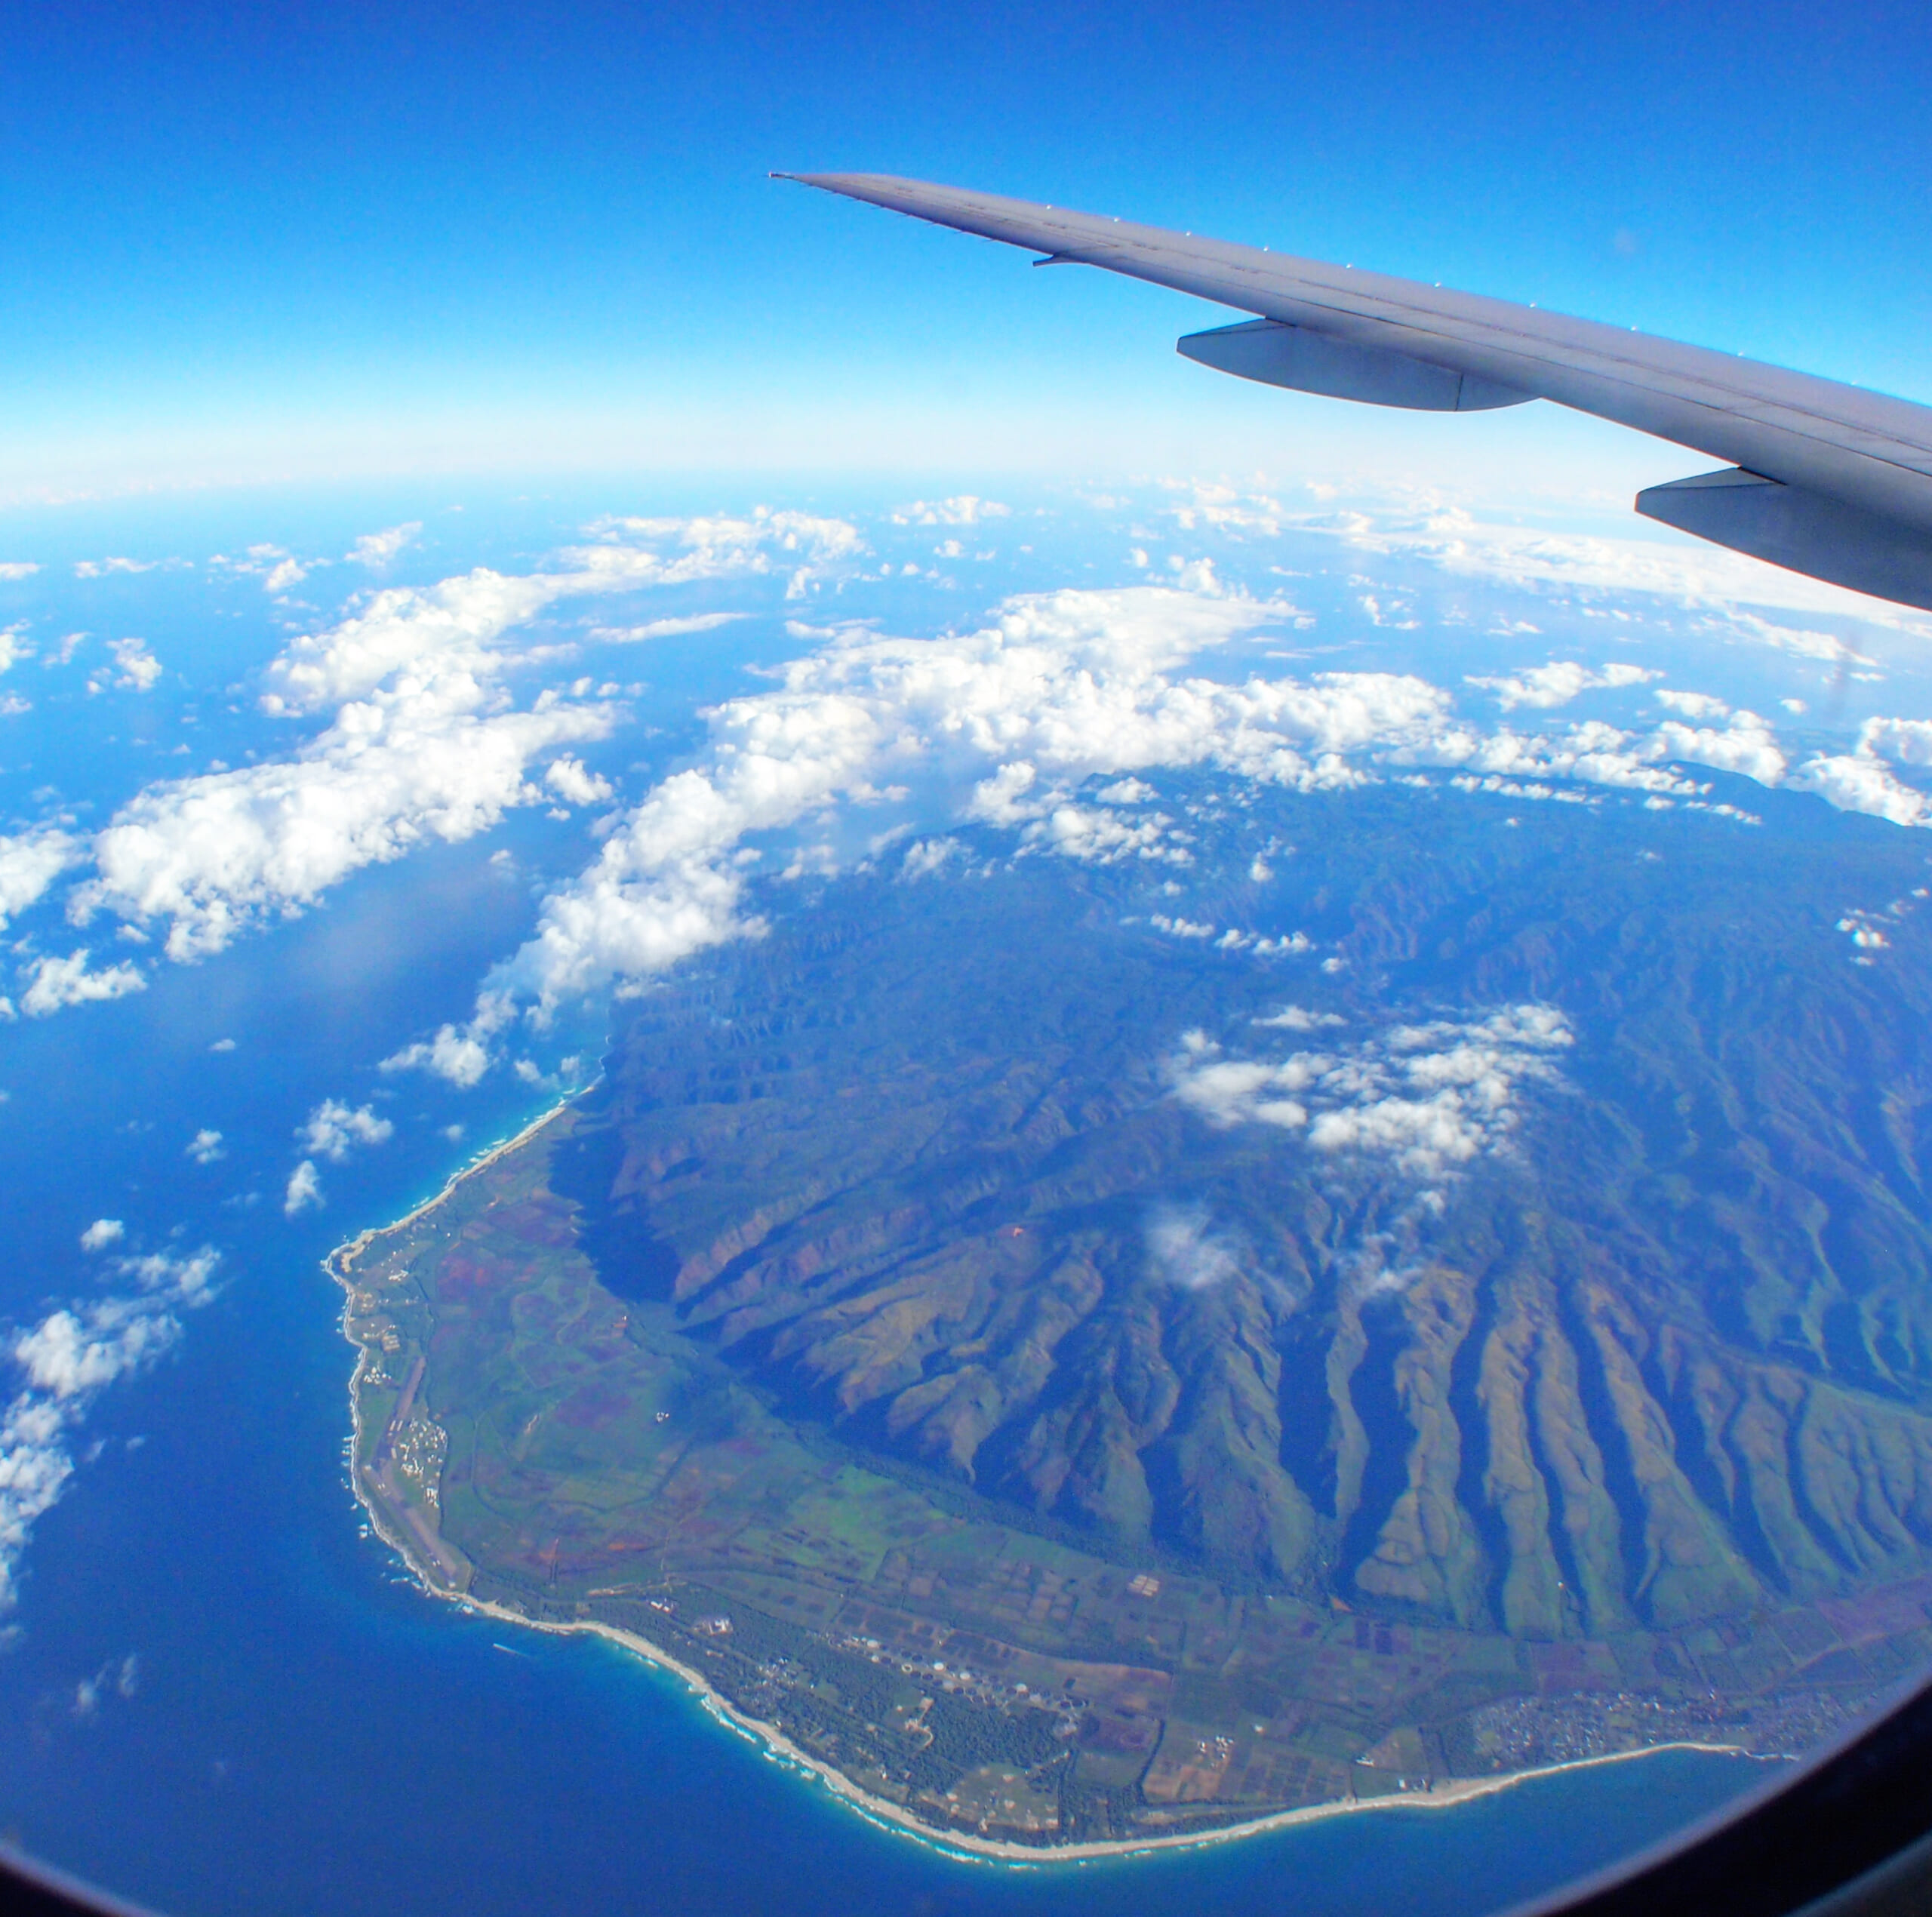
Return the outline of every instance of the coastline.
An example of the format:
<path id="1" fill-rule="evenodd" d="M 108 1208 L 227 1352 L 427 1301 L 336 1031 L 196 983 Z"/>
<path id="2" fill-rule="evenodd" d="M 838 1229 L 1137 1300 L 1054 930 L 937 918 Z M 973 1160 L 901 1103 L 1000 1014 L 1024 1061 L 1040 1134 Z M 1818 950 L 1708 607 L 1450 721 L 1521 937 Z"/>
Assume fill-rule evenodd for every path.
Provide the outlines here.
<path id="1" fill-rule="evenodd" d="M 882 1830 L 913 1840 L 959 1860 L 1038 1866 L 1077 1864 L 1202 1847 L 1318 1823 L 1339 1817 L 1388 1811 L 1447 1809 L 1548 1777 L 1637 1759 L 1671 1749 L 1743 1757 L 1757 1755 L 1735 1745 L 1684 1740 L 1479 1778 L 1456 1779 L 1424 1792 L 1398 1792 L 1370 1799 L 1341 1799 L 1272 1813 L 1215 1829 L 1057 1845 L 1032 1846 L 943 1829 L 863 1790 L 843 1774 L 801 1749 L 776 1726 L 739 1712 L 703 1675 L 645 1638 L 592 1620 L 571 1622 L 532 1619 L 515 1610 L 441 1587 L 425 1576 L 416 1559 L 384 1529 L 381 1534 L 401 1552 L 423 1590 L 472 1613 L 554 1635 L 590 1635 L 612 1642 L 678 1678 L 718 1723 L 759 1746 L 766 1759 L 814 1777 L 845 1805 Z"/>
<path id="2" fill-rule="evenodd" d="M 439 1582 L 383 1511 L 362 1480 L 365 1439 L 360 1389 L 371 1350 L 349 1332 L 352 1260 L 381 1235 L 417 1221 L 446 1201 L 465 1180 L 526 1143 L 558 1117 L 581 1092 L 573 1092 L 515 1134 L 453 1173 L 437 1193 L 386 1225 L 368 1228 L 325 1255 L 322 1268 L 346 1292 L 340 1329 L 358 1353 L 349 1387 L 352 1437 L 351 1479 L 355 1494 L 377 1535 L 399 1555 L 420 1589 L 472 1614 L 556 1636 L 589 1635 L 602 1639 L 678 1679 L 717 1723 L 758 1746 L 765 1759 L 815 1779 L 843 1805 L 882 1831 L 911 1839 L 957 1860 L 1032 1866 L 1077 1864 L 1198 1848 L 1305 1826 L 1343 1816 L 1384 1811 L 1447 1809 L 1546 1777 L 1679 1749 L 1741 1756 L 1755 1755 L 1738 1746 L 1687 1739 L 1478 1778 L 1453 1779 L 1425 1791 L 1397 1792 L 1367 1799 L 1341 1799 L 1275 1811 L 1214 1829 L 1037 1847 L 942 1829 L 863 1790 L 843 1773 L 801 1749 L 778 1726 L 739 1711 L 700 1672 L 638 1633 L 595 1620 L 542 1620 Z"/>
<path id="3" fill-rule="evenodd" d="M 448 1177 L 441 1189 L 401 1216 L 381 1226 L 368 1227 L 349 1240 L 331 1249 L 322 1259 L 323 1267 L 334 1282 L 346 1285 L 344 1272 L 338 1267 L 338 1261 L 353 1259 L 380 1236 L 412 1223 L 445 1202 L 463 1181 L 517 1149 L 558 1118 L 574 1100 L 595 1087 L 595 1080 L 571 1092 L 510 1137 L 481 1152 Z"/>

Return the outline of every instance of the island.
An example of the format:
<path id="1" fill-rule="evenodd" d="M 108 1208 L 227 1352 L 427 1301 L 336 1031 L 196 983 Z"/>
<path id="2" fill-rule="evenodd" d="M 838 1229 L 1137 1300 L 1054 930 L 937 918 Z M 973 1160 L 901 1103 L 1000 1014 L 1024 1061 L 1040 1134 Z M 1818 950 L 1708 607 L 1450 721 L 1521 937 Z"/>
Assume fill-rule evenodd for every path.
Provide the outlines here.
<path id="1" fill-rule="evenodd" d="M 1559 805 L 1416 784 L 1364 794 L 1266 793 L 1192 777 L 1164 782 L 1186 862 L 1017 857 L 992 834 L 771 894 L 766 935 L 703 957 L 619 1005 L 601 1081 L 460 1174 L 432 1203 L 331 1254 L 352 1343 L 356 1493 L 429 1589 L 534 1628 L 604 1632 L 657 1661 L 872 1815 L 962 1847 L 1026 1857 L 1193 1842 L 1337 1809 L 1444 1803 L 1535 1771 L 1687 1743 L 1789 1756 L 1844 1728 L 1932 1655 L 1932 1208 L 1918 1174 L 1932 1097 L 1920 853 L 1896 829 L 1799 810 L 1762 824 L 1604 799 Z"/>

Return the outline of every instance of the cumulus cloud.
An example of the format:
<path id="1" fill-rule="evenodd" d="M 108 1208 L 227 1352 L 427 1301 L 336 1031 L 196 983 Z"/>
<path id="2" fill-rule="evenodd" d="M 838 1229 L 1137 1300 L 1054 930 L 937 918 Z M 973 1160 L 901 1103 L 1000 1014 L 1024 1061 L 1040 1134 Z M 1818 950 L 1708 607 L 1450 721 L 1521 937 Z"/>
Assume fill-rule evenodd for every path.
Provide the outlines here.
<path id="1" fill-rule="evenodd" d="M 327 1099 L 314 1108 L 296 1133 L 301 1149 L 308 1155 L 340 1162 L 346 1159 L 353 1148 L 384 1143 L 394 1134 L 393 1122 L 377 1115 L 370 1105 L 352 1109 L 342 1101 Z"/>
<path id="2" fill-rule="evenodd" d="M 863 549 L 857 531 L 845 522 L 762 509 L 743 518 L 605 519 L 589 528 L 595 543 L 566 549 L 556 570 L 516 577 L 483 568 L 423 588 L 390 588 L 366 595 L 334 627 L 297 639 L 269 669 L 265 706 L 272 712 L 311 712 L 364 696 L 398 672 L 433 660 L 460 666 L 473 678 L 488 678 L 513 660 L 496 648 L 505 635 L 558 600 L 786 569 L 798 593 Z"/>
<path id="3" fill-rule="evenodd" d="M 1900 765 L 1932 768 L 1932 722 L 1881 718 L 1868 719 L 1860 729 L 1857 749 L 1861 754 L 1887 759 Z"/>
<path id="4" fill-rule="evenodd" d="M 31 968 L 29 983 L 20 1001 L 21 1009 L 30 1017 L 43 1017 L 76 1004 L 116 999 L 146 989 L 146 980 L 131 962 L 123 962 L 95 972 L 88 970 L 90 949 L 83 947 L 64 957 L 44 956 Z"/>
<path id="5" fill-rule="evenodd" d="M 1675 695 L 1675 709 L 1687 714 L 1728 715 L 1724 727 L 1692 725 L 1672 716 L 1649 731 L 1622 729 L 1596 720 L 1573 723 L 1562 736 L 1519 734 L 1506 725 L 1487 734 L 1460 721 L 1444 726 L 1420 748 L 1404 748 L 1391 755 L 1414 763 L 1456 767 L 1484 779 L 1487 789 L 1503 789 L 1497 780 L 1566 780 L 1693 798 L 1709 789 L 1668 769 L 1668 762 L 1694 764 L 1746 776 L 1769 786 L 1783 780 L 1788 762 L 1767 721 L 1697 694 Z M 1509 789 L 1515 795 L 1540 798 L 1555 795 L 1545 788 L 1517 786 Z"/>
<path id="6" fill-rule="evenodd" d="M 1688 726 L 1673 719 L 1660 725 L 1654 736 L 1652 746 L 1663 758 L 1699 765 L 1745 776 L 1767 786 L 1777 786 L 1785 774 L 1788 762 L 1767 723 L 1746 710 L 1732 712 L 1724 728 Z"/>
<path id="7" fill-rule="evenodd" d="M 515 709 L 500 681 L 517 656 L 498 642 L 559 597 L 785 570 L 789 591 L 804 592 L 863 548 L 856 530 L 844 522 L 762 509 L 742 518 L 604 522 L 591 529 L 597 543 L 564 552 L 558 570 L 516 578 L 482 570 L 426 588 L 393 588 L 363 595 L 333 627 L 294 640 L 268 670 L 265 706 L 291 716 L 335 708 L 331 723 L 285 760 L 154 784 L 123 807 L 91 844 L 96 874 L 74 893 L 70 915 L 81 925 L 103 909 L 141 927 L 155 917 L 168 921 L 167 955 L 186 962 L 220 950 L 244 929 L 303 910 L 351 873 L 436 838 L 454 842 L 493 826 L 510 807 L 543 802 L 548 792 L 589 803 L 602 783 L 566 755 L 545 786 L 525 777 L 530 762 L 608 734 L 614 709 L 584 698 L 587 680 L 567 697 L 546 691 L 526 709 Z M 143 668 L 116 651 L 122 677 Z M 0 854 L 0 902 L 4 902 L 7 861 Z"/>
<path id="8" fill-rule="evenodd" d="M 1653 696 L 1659 704 L 1686 718 L 1698 722 L 1727 718 L 1731 709 L 1724 701 L 1712 695 L 1693 691 L 1659 688 Z"/>
<path id="9" fill-rule="evenodd" d="M 0 672 L 5 672 L 20 660 L 33 657 L 33 648 L 26 642 L 26 622 L 17 622 L 0 628 Z"/>
<path id="10" fill-rule="evenodd" d="M 1361 1044 L 1332 1052 L 1303 1052 L 1275 1061 L 1224 1056 L 1221 1047 L 1199 1031 L 1188 1034 L 1171 1070 L 1175 1097 L 1217 1128 L 1260 1122 L 1301 1134 L 1316 1151 L 1381 1157 L 1411 1175 L 1432 1178 L 1501 1146 L 1518 1121 L 1518 1086 L 1555 1077 L 1552 1060 L 1574 1042 L 1562 1014 L 1546 1005 L 1527 1004 L 1503 1008 L 1481 1019 L 1397 1026 Z"/>
<path id="11" fill-rule="evenodd" d="M 1918 768 L 1932 767 L 1932 722 L 1880 717 L 1867 719 L 1861 728 L 1856 749 L 1851 754 L 1815 755 L 1792 774 L 1789 783 L 1796 788 L 1813 792 L 1838 809 L 1875 816 L 1902 826 L 1932 826 L 1932 798 L 1900 779 L 1890 769 L 1894 765 Z"/>
<path id="12" fill-rule="evenodd" d="M 1406 675 L 1324 673 L 1309 682 L 1252 678 L 1238 685 L 1175 675 L 1196 653 L 1291 611 L 1281 605 L 1155 587 L 1024 595 L 1006 602 L 995 625 L 969 634 L 918 642 L 851 630 L 783 669 L 782 689 L 728 701 L 711 713 L 712 746 L 705 761 L 665 780 L 617 824 L 591 869 L 544 903 L 537 936 L 492 982 L 552 1007 L 562 998 L 651 974 L 703 947 L 757 929 L 739 915 L 745 876 L 738 849 L 747 834 L 783 827 L 841 798 L 865 802 L 903 774 L 940 775 L 965 793 L 959 816 L 1026 830 L 1029 845 L 1082 857 L 1172 856 L 1182 848 L 1169 821 L 1137 820 L 1072 803 L 1072 792 L 1091 776 L 1204 763 L 1310 790 L 1358 783 L 1344 755 L 1371 746 L 1425 741 L 1445 718 L 1447 694 Z"/>
<path id="13" fill-rule="evenodd" d="M 11 837 L 0 836 L 0 926 L 38 900 L 61 871 L 77 862 L 82 854 L 79 843 L 66 832 L 56 829 L 45 829 Z"/>
<path id="14" fill-rule="evenodd" d="M 1230 1239 L 1214 1232 L 1204 1206 L 1158 1206 L 1147 1220 L 1144 1236 L 1149 1263 L 1154 1272 L 1165 1282 L 1189 1291 L 1213 1288 L 1239 1275 L 1242 1266 L 1241 1248 Z"/>
<path id="15" fill-rule="evenodd" d="M 1567 703 L 1587 690 L 1623 689 L 1661 678 L 1662 673 L 1626 663 L 1611 663 L 1595 672 L 1574 662 L 1554 662 L 1506 677 L 1469 677 L 1467 684 L 1494 691 L 1504 711 L 1521 707 L 1552 708 Z"/>
<path id="16" fill-rule="evenodd" d="M 525 622 L 570 587 L 561 575 L 506 576 L 481 569 L 426 588 L 390 588 L 368 596 L 351 615 L 322 632 L 297 638 L 268 669 L 263 706 L 272 713 L 312 712 L 362 697 L 404 669 L 435 661 L 457 663 L 474 679 L 490 675 L 501 662 L 488 658 L 488 649 L 509 630 Z M 412 683 L 420 686 L 430 674 L 420 672 Z"/>
<path id="17" fill-rule="evenodd" d="M 405 680 L 343 707 L 331 725 L 291 758 L 154 785 L 123 807 L 93 842 L 97 876 L 77 889 L 72 915 L 82 924 L 101 909 L 140 925 L 158 916 L 170 921 L 165 950 L 178 962 L 219 952 L 244 929 L 269 916 L 294 915 L 361 866 L 394 860 L 429 838 L 459 842 L 495 825 L 509 807 L 536 802 L 542 795 L 523 777 L 528 762 L 549 749 L 605 735 L 612 722 L 608 709 L 543 697 L 530 711 L 478 712 L 484 691 L 466 673 Z"/>
<path id="18" fill-rule="evenodd" d="M 111 688 L 144 691 L 150 690 L 160 678 L 164 668 L 140 638 L 125 638 L 112 642 L 109 648 L 113 663 L 99 668 L 88 677 L 88 690 L 91 694 Z"/>
<path id="19" fill-rule="evenodd" d="M 155 569 L 162 562 L 141 562 L 128 556 L 111 556 L 97 561 L 76 561 L 72 569 L 75 577 L 84 580 L 113 575 L 137 574 Z"/>
<path id="20" fill-rule="evenodd" d="M 1806 762 L 1792 774 L 1790 783 L 1795 787 L 1813 792 L 1838 809 L 1875 816 L 1902 826 L 1920 826 L 1932 822 L 1932 805 L 1924 794 L 1902 783 L 1878 757 L 1861 755 L 1820 755 Z"/>
<path id="21" fill-rule="evenodd" d="M 986 519 L 1010 517 L 1011 509 L 1005 505 L 969 494 L 961 494 L 937 502 L 915 501 L 892 512 L 891 522 L 896 525 L 940 526 L 968 526 Z"/>
<path id="22" fill-rule="evenodd" d="M 31 577 L 40 571 L 38 562 L 0 562 L 0 580 L 16 581 Z"/>
<path id="23" fill-rule="evenodd" d="M 592 866 L 545 902 L 537 937 L 491 983 L 552 1008 L 562 996 L 635 980 L 709 944 L 758 931 L 742 903 L 754 856 L 746 839 L 823 814 L 827 834 L 794 871 L 836 869 L 836 808 L 887 803 L 908 780 L 944 795 L 952 816 L 1017 831 L 1021 848 L 1099 863 L 1132 860 L 1183 865 L 1192 856 L 1185 829 L 1150 808 L 1142 771 L 1201 765 L 1304 790 L 1346 789 L 1397 766 L 1442 768 L 1481 788 L 1551 796 L 1551 782 L 1582 781 L 1694 802 L 1709 789 L 1673 766 L 1698 764 L 1777 783 L 1788 770 L 1770 727 L 1752 714 L 1699 711 L 1680 695 L 1655 729 L 1631 731 L 1591 722 L 1547 735 L 1482 728 L 1457 717 L 1448 693 L 1410 674 L 1338 672 L 1227 683 L 1186 670 L 1200 651 L 1266 622 L 1299 620 L 1294 608 L 1231 595 L 1205 571 L 1184 566 L 1175 586 L 1023 595 L 980 630 L 919 642 L 862 629 L 793 629 L 823 643 L 776 674 L 777 688 L 726 701 L 711 712 L 709 749 L 614 823 Z M 266 703 L 290 716 L 332 712 L 324 728 L 282 761 L 154 785 L 126 805 L 91 842 L 95 872 L 70 897 L 76 924 L 106 910 L 139 928 L 163 919 L 168 956 L 187 961 L 220 950 L 243 930 L 304 909 L 352 872 L 436 838 L 454 841 L 489 828 L 513 805 L 601 802 L 605 785 L 569 749 L 607 734 L 618 716 L 585 680 L 518 710 L 506 676 L 519 657 L 508 636 L 561 598 L 760 573 L 783 573 L 788 592 L 808 592 L 865 549 L 846 522 L 762 510 L 740 518 L 600 520 L 546 569 L 521 578 L 481 570 L 429 586 L 365 592 L 333 626 L 294 641 L 267 672 Z M 1547 705 L 1585 685 L 1634 685 L 1644 669 L 1556 663 L 1495 682 L 1509 703 Z M 478 1034 L 457 1026 L 397 1056 L 447 1075 L 479 1073 Z M 1905 802 L 1866 766 L 1857 781 L 1817 770 L 1809 784 L 1827 797 L 1878 784 L 1894 813 Z M 964 497 L 915 507 L 949 525 L 989 509 Z M 675 619 L 610 631 L 643 635 L 691 626 Z M 51 837 L 32 854 L 43 869 L 62 849 Z M 0 909 L 6 905 L 9 853 L 0 849 Z M 1086 780 L 1106 779 L 1097 802 L 1078 796 Z"/>
<path id="24" fill-rule="evenodd" d="M 949 837 L 915 841 L 908 847 L 900 864 L 900 877 L 909 881 L 937 873 L 961 854 L 962 848 L 958 841 Z"/>
<path id="25" fill-rule="evenodd" d="M 73 1433 L 103 1389 L 148 1368 L 177 1342 L 182 1330 L 179 1312 L 205 1304 L 213 1295 L 217 1254 L 205 1248 L 186 1256 L 162 1254 L 115 1260 L 114 1271 L 134 1288 L 125 1294 L 63 1307 L 14 1337 L 8 1354 L 20 1377 L 20 1387 L 0 1414 L 0 1612 L 11 1608 L 17 1596 L 17 1568 L 35 1523 L 62 1496 L 77 1469 L 70 1446 Z"/>
<path id="26" fill-rule="evenodd" d="M 1334 1014 L 1315 1013 L 1298 1005 L 1289 1005 L 1272 1015 L 1256 1017 L 1252 1022 L 1259 1026 L 1301 1032 L 1340 1027 L 1346 1024 L 1346 1020 Z"/>
<path id="27" fill-rule="evenodd" d="M 217 1129 L 204 1128 L 198 1131 L 186 1149 L 186 1155 L 197 1165 L 205 1166 L 221 1161 L 226 1155 L 223 1145 L 223 1134 Z"/>
<path id="28" fill-rule="evenodd" d="M 122 1240 L 125 1236 L 125 1226 L 122 1220 L 103 1217 L 94 1220 L 81 1234 L 79 1242 L 84 1250 L 91 1252 L 101 1250 Z"/>
<path id="29" fill-rule="evenodd" d="M 493 1063 L 488 1042 L 514 1017 L 513 1002 L 506 995 L 486 994 L 480 1002 L 475 1017 L 465 1026 L 444 1023 L 430 1040 L 417 1042 L 381 1060 L 380 1069 L 386 1074 L 407 1069 L 426 1069 L 460 1089 L 469 1089 L 481 1081 Z"/>
<path id="30" fill-rule="evenodd" d="M 566 755 L 552 762 L 546 771 L 544 783 L 555 794 L 572 805 L 588 805 L 611 798 L 613 789 L 607 780 L 592 774 L 574 756 Z"/>
<path id="31" fill-rule="evenodd" d="M 420 522 L 410 522 L 358 537 L 346 556 L 347 560 L 374 571 L 386 568 L 407 547 L 414 542 L 422 529 Z"/>
<path id="32" fill-rule="evenodd" d="M 286 1185 L 283 1209 L 285 1216 L 292 1218 L 323 1203 L 318 1171 L 312 1160 L 303 1159 L 294 1168 Z"/>
<path id="33" fill-rule="evenodd" d="M 1023 844 L 1029 848 L 1046 849 L 1084 863 L 1106 865 L 1132 859 L 1186 865 L 1193 857 L 1185 842 L 1189 835 L 1175 828 L 1174 821 L 1165 814 L 1140 814 L 1129 820 L 1111 810 L 1066 805 L 1055 807 L 1044 818 L 1028 823 L 1022 834 Z"/>

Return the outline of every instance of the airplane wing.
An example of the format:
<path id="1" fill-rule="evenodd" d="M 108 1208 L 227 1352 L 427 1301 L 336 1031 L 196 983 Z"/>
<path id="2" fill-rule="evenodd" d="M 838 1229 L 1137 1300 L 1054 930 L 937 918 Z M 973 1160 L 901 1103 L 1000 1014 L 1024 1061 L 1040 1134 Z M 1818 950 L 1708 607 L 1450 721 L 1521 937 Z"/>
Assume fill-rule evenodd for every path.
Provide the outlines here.
<path id="1" fill-rule="evenodd" d="M 1371 403 L 1429 410 L 1481 411 L 1543 398 L 1727 461 L 1724 469 L 1647 489 L 1635 501 L 1638 512 L 1718 544 L 1878 597 L 1932 610 L 1932 408 L 1815 377 L 1561 314 L 1383 275 L 1050 206 L 886 175 L 777 175 L 1038 253 L 1038 263 L 1089 264 L 1219 302 L 1257 318 L 1180 340 L 1179 351 L 1208 365 L 1269 384 Z"/>

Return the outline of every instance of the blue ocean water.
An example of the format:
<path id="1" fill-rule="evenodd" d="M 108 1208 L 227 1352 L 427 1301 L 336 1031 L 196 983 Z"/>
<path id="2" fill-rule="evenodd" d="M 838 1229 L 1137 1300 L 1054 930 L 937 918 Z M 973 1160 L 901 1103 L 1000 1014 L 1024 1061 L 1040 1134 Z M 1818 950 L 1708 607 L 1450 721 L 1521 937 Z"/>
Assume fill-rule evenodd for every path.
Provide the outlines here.
<path id="1" fill-rule="evenodd" d="M 1192 1912 L 1223 1898 L 1282 1912 L 1478 1913 L 1610 1860 L 1763 1780 L 1762 1765 L 1687 1752 L 1549 1777 L 1453 1810 L 1360 1815 L 1178 1855 L 1023 1868 L 964 1860 L 866 1822 L 712 1720 L 670 1679 L 597 1642 L 515 1636 L 424 1596 L 361 1525 L 343 1466 L 350 1350 L 337 1331 L 340 1295 L 318 1263 L 331 1245 L 431 1195 L 474 1149 L 515 1131 L 557 1095 L 499 1073 L 473 1092 L 377 1075 L 375 1061 L 466 1008 L 479 977 L 528 933 L 540 886 L 589 857 L 585 825 L 525 811 L 484 838 L 364 872 L 317 909 L 195 967 L 159 967 L 145 992 L 0 1032 L 0 1319 L 20 1325 L 103 1285 L 76 1241 L 91 1219 L 123 1219 L 128 1252 L 217 1248 L 223 1287 L 163 1364 L 103 1393 L 73 1442 L 84 1462 L 67 1496 L 38 1523 L 0 1663 L 0 1837 L 169 1911 L 492 1912 L 630 1909 L 710 1913 Z M 195 706 L 231 758 L 266 735 L 226 694 L 278 642 L 254 596 L 218 618 L 196 582 L 110 580 L 107 616 L 131 620 L 183 678 L 133 721 L 109 699 L 48 694 L 5 749 L 7 805 L 50 783 L 95 820 L 168 766 L 169 718 Z M 686 746 L 698 702 L 794 648 L 777 614 L 652 652 L 633 729 L 605 758 L 632 791 Z M 325 1097 L 378 1100 L 396 1131 L 384 1149 L 323 1167 L 328 1208 L 288 1220 L 280 1202 L 303 1116 Z M 532 558 L 570 514 L 525 506 L 533 532 L 508 507 L 463 557 Z M 595 1009 L 545 1040 L 545 1061 L 596 1048 Z M 202 1128 L 222 1133 L 225 1157 L 198 1165 L 185 1145 Z M 402 509 L 367 501 L 340 511 L 352 533 Z M 233 543 L 238 528 L 173 526 L 162 532 Z"/>

